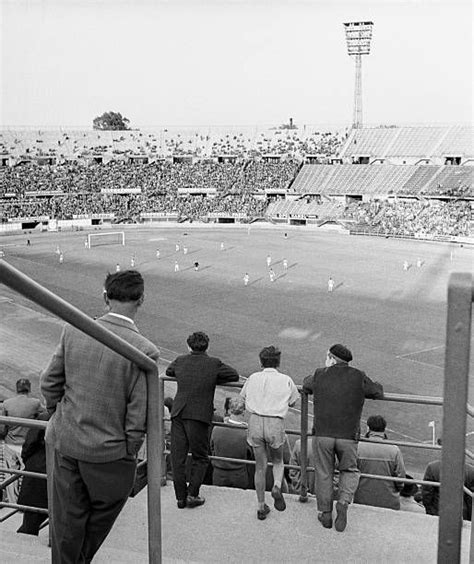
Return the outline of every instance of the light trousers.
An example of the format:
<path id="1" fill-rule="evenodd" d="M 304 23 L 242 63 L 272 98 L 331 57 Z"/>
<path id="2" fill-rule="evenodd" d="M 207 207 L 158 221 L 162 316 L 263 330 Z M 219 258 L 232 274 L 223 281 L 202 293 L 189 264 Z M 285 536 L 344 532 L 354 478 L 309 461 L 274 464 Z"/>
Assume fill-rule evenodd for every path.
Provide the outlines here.
<path id="1" fill-rule="evenodd" d="M 338 500 L 343 503 L 351 503 L 355 492 L 359 484 L 360 472 L 357 466 L 357 453 L 358 441 L 354 440 L 314 436 L 313 439 L 313 451 L 315 459 L 315 487 L 318 506 L 319 511 L 326 512 L 332 511 L 333 503 L 333 482 L 335 467 L 336 457 L 338 462 L 339 478 L 339 493 Z"/>

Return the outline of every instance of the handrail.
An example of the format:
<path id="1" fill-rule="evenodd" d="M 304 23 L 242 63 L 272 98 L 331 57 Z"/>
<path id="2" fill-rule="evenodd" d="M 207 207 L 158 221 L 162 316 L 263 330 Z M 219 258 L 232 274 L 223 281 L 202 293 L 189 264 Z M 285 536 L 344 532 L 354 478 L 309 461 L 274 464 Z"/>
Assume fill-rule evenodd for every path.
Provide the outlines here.
<path id="1" fill-rule="evenodd" d="M 67 302 L 22 273 L 4 260 L 0 258 L 0 282 L 11 288 L 52 313 L 137 365 L 145 372 L 147 384 L 147 428 L 148 480 L 147 496 L 148 504 L 148 536 L 149 560 L 150 564 L 160 564 L 162 560 L 161 525 L 161 486 L 162 466 L 161 455 L 155 446 L 163 443 L 163 422 L 157 407 L 163 405 L 163 400 L 159 383 L 157 363 L 126 341 L 104 327 Z"/>
<path id="2" fill-rule="evenodd" d="M 39 429 L 46 429 L 47 425 L 47 421 L 41 420 L 24 418 L 0 415 L 0 424 L 6 424 L 11 423 L 17 425 Z"/>

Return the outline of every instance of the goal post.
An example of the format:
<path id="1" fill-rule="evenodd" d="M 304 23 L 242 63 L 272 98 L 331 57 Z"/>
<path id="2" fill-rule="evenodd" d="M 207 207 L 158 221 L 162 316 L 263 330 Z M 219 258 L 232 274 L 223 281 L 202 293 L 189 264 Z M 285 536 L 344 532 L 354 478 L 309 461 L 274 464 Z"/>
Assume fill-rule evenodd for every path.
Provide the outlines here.
<path id="1" fill-rule="evenodd" d="M 87 236 L 89 249 L 94 246 L 105 245 L 115 245 L 113 244 L 125 245 L 125 234 L 122 230 L 121 232 L 112 232 L 90 233 Z"/>

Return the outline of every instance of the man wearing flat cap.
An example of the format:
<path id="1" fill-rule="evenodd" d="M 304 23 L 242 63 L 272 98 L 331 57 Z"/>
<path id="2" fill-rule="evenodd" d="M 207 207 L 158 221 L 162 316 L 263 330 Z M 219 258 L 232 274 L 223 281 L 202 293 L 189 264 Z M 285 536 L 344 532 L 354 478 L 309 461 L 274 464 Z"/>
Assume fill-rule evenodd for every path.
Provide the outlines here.
<path id="1" fill-rule="evenodd" d="M 348 365 L 353 358 L 350 350 L 340 343 L 329 347 L 324 368 L 317 368 L 314 375 L 304 378 L 303 391 L 314 396 L 314 426 L 313 449 L 315 464 L 316 495 L 319 513 L 318 518 L 324 528 L 331 528 L 333 523 L 333 479 L 336 457 L 338 462 L 339 478 L 339 493 L 336 505 L 336 514 L 335 527 L 338 532 L 344 531 L 347 523 L 347 509 L 352 500 L 358 485 L 360 473 L 357 466 L 357 451 L 360 432 L 360 421 L 365 398 L 383 399 L 382 385 L 369 379 L 364 372 Z"/>

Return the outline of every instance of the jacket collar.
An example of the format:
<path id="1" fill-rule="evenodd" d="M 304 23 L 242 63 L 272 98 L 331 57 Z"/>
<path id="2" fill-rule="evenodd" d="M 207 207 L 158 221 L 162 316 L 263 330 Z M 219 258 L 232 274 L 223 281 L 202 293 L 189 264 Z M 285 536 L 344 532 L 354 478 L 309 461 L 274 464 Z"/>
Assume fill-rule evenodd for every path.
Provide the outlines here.
<path id="1" fill-rule="evenodd" d="M 98 319 L 101 321 L 130 329 L 136 332 L 139 332 L 134 322 L 130 319 L 125 319 L 124 317 L 120 317 L 107 313 Z"/>

